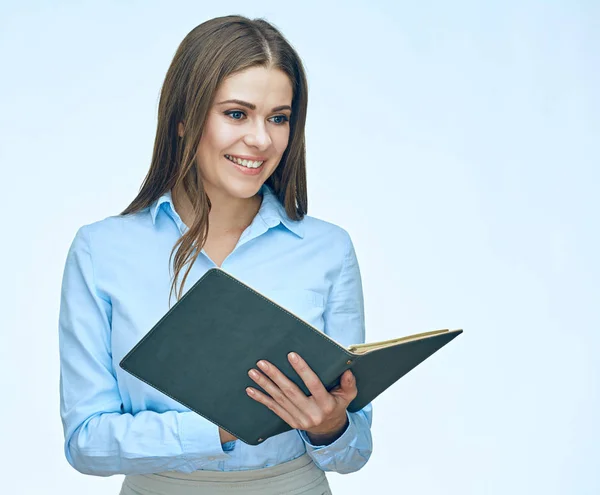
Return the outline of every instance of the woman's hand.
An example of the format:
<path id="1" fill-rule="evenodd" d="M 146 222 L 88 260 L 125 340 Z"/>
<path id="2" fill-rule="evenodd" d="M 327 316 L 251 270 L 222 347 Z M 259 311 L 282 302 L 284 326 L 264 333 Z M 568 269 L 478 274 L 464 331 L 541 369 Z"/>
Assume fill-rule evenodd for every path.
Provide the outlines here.
<path id="1" fill-rule="evenodd" d="M 228 432 L 219 427 L 219 432 L 220 440 L 222 444 L 230 441 L 234 441 L 238 439 L 232 435 Z"/>
<path id="2" fill-rule="evenodd" d="M 289 353 L 288 359 L 295 370 L 301 378 L 312 395 L 308 396 L 294 383 L 272 364 L 262 360 L 256 363 L 263 373 L 253 369 L 248 372 L 249 376 L 266 391 L 269 395 L 251 387 L 246 389 L 249 396 L 266 406 L 293 428 L 305 431 L 313 444 L 329 444 L 343 434 L 348 424 L 346 409 L 357 394 L 355 379 L 351 371 L 347 369 L 342 376 L 340 385 L 328 392 L 319 378 L 301 357 L 294 353 Z"/>

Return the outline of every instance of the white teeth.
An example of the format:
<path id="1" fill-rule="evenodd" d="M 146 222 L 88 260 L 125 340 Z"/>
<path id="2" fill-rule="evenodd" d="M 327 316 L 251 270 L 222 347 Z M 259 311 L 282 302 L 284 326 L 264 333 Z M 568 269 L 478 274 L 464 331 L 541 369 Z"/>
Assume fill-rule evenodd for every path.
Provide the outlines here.
<path id="1" fill-rule="evenodd" d="M 257 168 L 263 164 L 263 161 L 254 161 L 244 160 L 230 156 L 231 155 L 225 155 L 225 157 L 231 161 L 240 165 L 245 166 L 249 168 Z"/>

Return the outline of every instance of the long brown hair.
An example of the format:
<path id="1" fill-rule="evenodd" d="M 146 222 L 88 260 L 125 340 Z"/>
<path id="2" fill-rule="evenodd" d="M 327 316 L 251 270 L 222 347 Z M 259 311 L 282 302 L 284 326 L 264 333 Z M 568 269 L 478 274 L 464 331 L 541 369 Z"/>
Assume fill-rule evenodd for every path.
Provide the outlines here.
<path id="1" fill-rule="evenodd" d="M 195 27 L 181 42 L 168 69 L 161 91 L 158 109 L 158 122 L 150 168 L 137 196 L 121 215 L 133 214 L 149 206 L 167 191 L 182 184 L 194 210 L 194 220 L 188 231 L 178 239 L 172 250 L 169 265 L 175 251 L 174 272 L 169 301 L 177 283 L 180 272 L 185 265 L 189 264 L 177 293 L 177 301 L 181 298 L 186 279 L 208 236 L 208 216 L 211 204 L 203 186 L 196 162 L 197 147 L 211 106 L 218 88 L 223 80 L 234 73 L 256 66 L 280 69 L 288 75 L 293 91 L 289 142 L 277 168 L 266 181 L 284 207 L 288 216 L 294 220 L 301 220 L 307 212 L 305 129 L 307 105 L 307 81 L 300 57 L 278 29 L 262 18 L 253 20 L 236 14 L 211 19 Z M 178 122 L 184 122 L 185 131 L 180 138 L 178 131 Z"/>

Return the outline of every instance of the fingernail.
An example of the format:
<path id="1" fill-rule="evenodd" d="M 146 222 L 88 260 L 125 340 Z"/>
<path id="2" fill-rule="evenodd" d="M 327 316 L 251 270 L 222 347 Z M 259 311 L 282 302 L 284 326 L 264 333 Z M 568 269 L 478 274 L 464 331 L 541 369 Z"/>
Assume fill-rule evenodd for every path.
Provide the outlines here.
<path id="1" fill-rule="evenodd" d="M 257 363 L 260 368 L 266 371 L 269 369 L 268 364 L 264 361 L 260 361 Z"/>
<path id="2" fill-rule="evenodd" d="M 290 360 L 294 363 L 298 363 L 298 357 L 296 353 L 293 352 L 289 354 Z"/>
<path id="3" fill-rule="evenodd" d="M 256 370 L 252 369 L 249 371 L 249 375 L 254 378 L 259 378 L 260 375 L 259 374 Z"/>
<path id="4" fill-rule="evenodd" d="M 246 391 L 249 395 L 254 395 L 255 393 L 251 388 L 247 388 Z"/>

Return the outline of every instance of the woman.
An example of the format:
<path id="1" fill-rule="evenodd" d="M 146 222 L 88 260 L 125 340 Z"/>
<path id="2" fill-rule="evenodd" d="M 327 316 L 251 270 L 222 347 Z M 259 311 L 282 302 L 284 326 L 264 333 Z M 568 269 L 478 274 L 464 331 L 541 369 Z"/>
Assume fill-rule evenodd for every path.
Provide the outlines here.
<path id="1" fill-rule="evenodd" d="M 65 454 L 69 463 L 81 473 L 103 476 L 126 474 L 120 494 L 257 493 L 331 494 L 324 471 L 347 473 L 360 469 L 371 455 L 371 404 L 352 414 L 345 409 L 358 392 L 351 371 L 344 373 L 340 386 L 329 393 L 301 357 L 290 361 L 313 394 L 308 397 L 273 366 L 249 370 L 249 376 L 269 394 L 249 386 L 248 395 L 278 415 L 293 428 L 256 446 L 247 445 L 212 423 L 120 369 L 118 362 L 170 308 L 174 291 L 179 299 L 210 267 L 219 266 L 276 301 L 344 345 L 364 342 L 364 308 L 360 273 L 352 242 L 345 229 L 306 215 L 307 207 L 304 130 L 307 104 L 307 83 L 300 58 L 279 31 L 266 21 L 229 16 L 209 20 L 193 29 L 182 41 L 167 72 L 160 99 L 157 132 L 150 170 L 137 197 L 122 213 L 79 228 L 68 253 L 63 278 L 60 313 L 61 411 L 65 435 Z M 176 283 L 187 264 L 179 288 Z"/>

